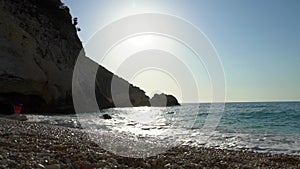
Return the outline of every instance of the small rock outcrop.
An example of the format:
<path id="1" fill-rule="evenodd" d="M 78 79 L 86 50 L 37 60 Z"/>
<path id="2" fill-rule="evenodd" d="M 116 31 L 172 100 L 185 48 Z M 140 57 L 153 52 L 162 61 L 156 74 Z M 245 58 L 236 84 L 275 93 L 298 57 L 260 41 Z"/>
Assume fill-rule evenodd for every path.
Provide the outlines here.
<path id="1" fill-rule="evenodd" d="M 107 114 L 104 114 L 102 115 L 103 119 L 107 119 L 105 120 L 109 119 L 113 119 L 112 118 L 111 116 Z"/>
<path id="2" fill-rule="evenodd" d="M 171 95 L 167 95 L 163 93 L 161 94 L 155 94 L 150 100 L 151 106 L 157 107 L 168 106 L 176 106 L 181 105 L 178 102 L 178 101 L 175 97 Z"/>

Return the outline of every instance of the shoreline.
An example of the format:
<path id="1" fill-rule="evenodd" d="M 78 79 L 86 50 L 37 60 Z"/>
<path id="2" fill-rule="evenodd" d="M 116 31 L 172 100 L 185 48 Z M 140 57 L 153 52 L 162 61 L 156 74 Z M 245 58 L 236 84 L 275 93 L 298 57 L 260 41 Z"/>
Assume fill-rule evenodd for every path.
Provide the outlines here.
<path id="1" fill-rule="evenodd" d="M 97 144 L 91 141 L 86 133 L 76 129 L 53 125 L 29 122 L 24 122 L 0 118 L 0 168 L 66 168 L 144 168 L 233 168 L 300 168 L 300 156 L 283 154 L 276 154 L 260 153 L 248 151 L 243 151 L 219 149 L 202 148 L 183 146 L 173 148 L 162 154 L 155 156 L 142 159 L 117 156 L 103 149 Z"/>

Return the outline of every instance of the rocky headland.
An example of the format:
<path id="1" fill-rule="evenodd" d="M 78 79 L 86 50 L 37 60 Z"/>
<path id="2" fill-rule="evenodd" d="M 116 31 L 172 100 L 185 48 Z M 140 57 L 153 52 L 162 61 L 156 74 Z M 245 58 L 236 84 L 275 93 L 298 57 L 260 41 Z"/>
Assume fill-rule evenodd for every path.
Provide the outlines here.
<path id="1" fill-rule="evenodd" d="M 0 69 L 0 114 L 9 113 L 13 113 L 13 105 L 19 103 L 23 103 L 23 112 L 30 113 L 42 113 L 46 112 L 57 113 L 74 113 L 72 94 L 72 77 L 75 64 L 79 54 L 83 49 L 82 44 L 77 34 L 77 29 L 68 7 L 64 6 L 60 0 L 24 0 L 20 1 L 2 0 L 0 3 L 0 56 L 1 60 Z M 100 109 L 115 107 L 112 97 L 111 88 L 111 80 L 114 76 L 119 79 L 120 85 L 125 84 L 129 86 L 129 98 L 132 106 L 150 106 L 150 100 L 143 90 L 130 84 L 125 80 L 118 77 L 100 65 L 99 67 L 96 80 L 96 95 L 99 107 Z M 172 97 L 170 103 L 173 103 L 176 98 Z M 118 106 L 122 106 L 122 101 Z M 90 62 L 94 62 L 86 58 Z"/>

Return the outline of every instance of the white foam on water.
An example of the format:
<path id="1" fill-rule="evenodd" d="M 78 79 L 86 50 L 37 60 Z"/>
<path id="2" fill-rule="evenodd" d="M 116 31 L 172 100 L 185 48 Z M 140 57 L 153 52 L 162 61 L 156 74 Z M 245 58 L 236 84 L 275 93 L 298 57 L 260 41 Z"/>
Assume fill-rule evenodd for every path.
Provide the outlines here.
<path id="1" fill-rule="evenodd" d="M 232 128 L 233 122 L 223 123 L 221 127 L 211 133 L 207 133 L 201 130 L 201 122 L 203 123 L 207 115 L 206 112 L 194 112 L 193 106 L 186 107 L 181 105 L 180 107 L 160 108 L 138 107 L 140 108 L 121 108 L 109 109 L 101 112 L 82 114 L 76 116 L 72 115 L 62 116 L 56 116 L 28 115 L 29 121 L 45 123 L 70 127 L 82 128 L 97 135 L 98 132 L 98 137 L 103 136 L 109 137 L 108 135 L 115 136 L 115 140 L 123 141 L 125 146 L 127 141 L 135 140 L 137 144 L 143 145 L 147 143 L 164 144 L 172 143 L 177 144 L 215 148 L 239 150 L 249 150 L 259 152 L 282 153 L 300 155 L 300 134 L 276 133 L 264 132 L 266 133 L 251 132 L 241 129 Z M 106 113 L 113 117 L 109 120 L 102 119 L 102 115 Z M 200 124 L 193 125 L 196 117 Z M 210 136 L 208 140 L 204 140 L 208 136 Z"/>

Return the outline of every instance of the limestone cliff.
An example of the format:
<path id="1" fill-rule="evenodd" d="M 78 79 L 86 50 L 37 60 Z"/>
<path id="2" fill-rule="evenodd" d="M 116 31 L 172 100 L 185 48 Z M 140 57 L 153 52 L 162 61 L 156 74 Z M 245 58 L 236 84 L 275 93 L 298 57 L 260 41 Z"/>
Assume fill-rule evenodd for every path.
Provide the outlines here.
<path id="1" fill-rule="evenodd" d="M 24 111 L 37 112 L 44 111 L 55 112 L 71 110 L 71 84 L 73 67 L 77 56 L 82 47 L 82 45 L 77 35 L 76 29 L 72 23 L 72 18 L 67 8 L 61 10 L 59 7 L 61 3 L 59 0 L 22 0 L 18 1 L 4 0 L 0 0 L 0 56 L 1 60 L 0 69 L 0 99 L 3 107 L 10 108 L 9 104 L 20 102 L 24 103 Z"/>
<path id="2" fill-rule="evenodd" d="M 96 86 L 96 95 L 98 102 L 99 107 L 102 108 L 115 107 L 121 107 L 142 106 L 150 106 L 149 97 L 145 95 L 145 92 L 139 88 L 129 83 L 125 80 L 115 75 L 104 68 L 100 66 L 97 72 L 96 79 L 97 79 Z M 112 89 L 112 79 L 114 79 L 114 83 L 116 83 L 118 89 L 122 89 L 119 91 L 115 88 Z M 107 103 L 105 104 L 99 104 L 100 103 Z M 105 79 L 104 81 L 100 79 Z"/>
<path id="3" fill-rule="evenodd" d="M 62 8 L 62 4 L 60 0 L 1 0 L 0 3 L 0 113 L 8 112 L 12 112 L 12 105 L 20 102 L 24 104 L 24 112 L 33 113 L 51 112 L 52 113 L 74 113 L 72 98 L 72 76 L 75 63 L 79 53 L 82 49 L 82 43 L 78 37 L 76 28 L 72 22 L 72 18 L 67 7 Z M 96 86 L 96 92 L 99 108 L 107 108 L 114 107 L 110 85 L 113 74 L 104 68 L 100 66 L 97 75 Z M 142 90 L 129 84 L 128 82 L 119 78 L 120 83 L 128 84 L 129 86 L 130 100 L 134 106 L 149 105 L 149 99 Z"/>

